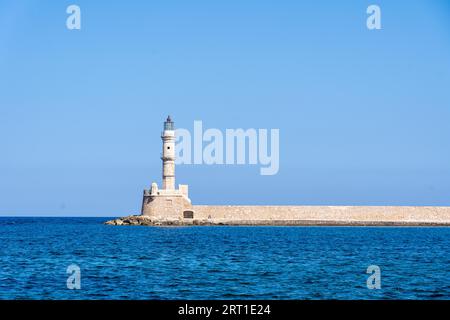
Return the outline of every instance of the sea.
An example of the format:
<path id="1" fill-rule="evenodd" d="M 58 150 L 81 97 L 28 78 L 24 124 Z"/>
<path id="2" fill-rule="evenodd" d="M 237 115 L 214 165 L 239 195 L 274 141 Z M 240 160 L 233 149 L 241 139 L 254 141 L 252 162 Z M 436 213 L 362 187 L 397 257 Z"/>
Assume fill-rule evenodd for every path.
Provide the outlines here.
<path id="1" fill-rule="evenodd" d="M 0 299 L 91 299 L 95 300 L 128 299 L 359 299 L 450 299 L 450 228 L 432 227 L 281 227 L 198 226 L 180 227 L 109 226 L 103 223 L 111 218 L 82 218 L 2 217 L 0 221 Z"/>

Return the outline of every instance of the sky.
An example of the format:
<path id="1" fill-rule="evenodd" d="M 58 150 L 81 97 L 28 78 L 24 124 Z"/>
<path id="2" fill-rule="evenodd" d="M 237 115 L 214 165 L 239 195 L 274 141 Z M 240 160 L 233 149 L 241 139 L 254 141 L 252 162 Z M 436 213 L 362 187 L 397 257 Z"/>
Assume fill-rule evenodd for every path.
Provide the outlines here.
<path id="1" fill-rule="evenodd" d="M 280 129 L 280 165 L 278 175 L 262 176 L 258 165 L 177 165 L 177 183 L 190 184 L 190 198 L 194 204 L 383 205 L 450 205 L 450 4 L 445 0 L 375 1 L 296 1 L 292 0 L 162 1 L 52 1 L 0 0 L 0 216 L 117 216 L 140 213 L 143 189 L 155 181 L 161 184 L 161 133 L 163 120 L 170 114 L 178 128 L 192 129 L 195 120 L 202 120 L 204 128 L 251 128 Z M 367 7 L 372 4 L 380 5 L 382 30 L 370 30 L 366 27 Z M 66 8 L 73 3 L 81 8 L 81 30 L 68 30 Z"/>

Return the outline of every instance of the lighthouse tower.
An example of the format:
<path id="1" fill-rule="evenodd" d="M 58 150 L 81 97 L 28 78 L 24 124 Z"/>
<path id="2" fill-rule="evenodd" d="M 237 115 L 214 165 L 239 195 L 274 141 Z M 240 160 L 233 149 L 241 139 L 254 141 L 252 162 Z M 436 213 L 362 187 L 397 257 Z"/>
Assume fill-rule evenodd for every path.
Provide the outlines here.
<path id="1" fill-rule="evenodd" d="M 175 139 L 174 122 L 172 121 L 169 115 L 164 123 L 164 130 L 161 136 L 163 143 L 163 148 L 161 158 L 163 163 L 162 174 L 162 189 L 167 190 L 175 190 Z"/>
<path id="2" fill-rule="evenodd" d="M 162 151 L 161 155 L 162 165 L 162 187 L 160 190 L 157 183 L 153 182 L 150 189 L 144 190 L 141 214 L 156 220 L 170 220 L 193 219 L 194 213 L 192 208 L 191 201 L 188 196 L 188 185 L 180 185 L 176 189 L 175 182 L 175 141 L 176 137 L 174 123 L 169 115 L 164 123 L 163 131 L 161 135 L 162 143 Z"/>

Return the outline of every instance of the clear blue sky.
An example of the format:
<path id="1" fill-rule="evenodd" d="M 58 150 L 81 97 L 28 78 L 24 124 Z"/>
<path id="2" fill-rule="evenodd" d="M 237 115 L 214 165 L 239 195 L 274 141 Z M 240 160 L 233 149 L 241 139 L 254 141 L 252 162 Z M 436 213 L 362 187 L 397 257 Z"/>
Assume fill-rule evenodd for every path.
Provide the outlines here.
<path id="1" fill-rule="evenodd" d="M 190 184 L 190 198 L 197 204 L 231 204 L 450 205 L 450 4 L 443 0 L 389 1 L 244 1 L 238 0 L 216 1 L 6 1 L 0 0 L 0 215 L 76 215 L 112 216 L 139 213 L 143 188 L 161 179 L 160 133 L 164 116 L 172 115 L 178 127 L 192 128 L 193 120 L 202 120 L 207 128 L 280 128 L 280 172 L 274 176 L 259 176 L 259 166 L 181 166 L 177 168 L 177 182 Z M 366 27 L 366 7 L 377 3 L 382 9 L 382 31 L 369 31 Z M 82 31 L 66 30 L 66 6 L 78 4 L 82 11 Z"/>

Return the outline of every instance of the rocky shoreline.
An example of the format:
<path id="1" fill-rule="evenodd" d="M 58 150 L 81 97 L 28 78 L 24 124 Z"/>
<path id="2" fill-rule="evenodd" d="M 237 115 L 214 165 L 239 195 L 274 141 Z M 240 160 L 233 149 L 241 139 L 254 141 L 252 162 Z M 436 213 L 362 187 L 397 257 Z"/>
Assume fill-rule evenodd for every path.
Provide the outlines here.
<path id="1" fill-rule="evenodd" d="M 319 220 L 232 220 L 216 219 L 198 220 L 200 219 L 158 220 L 152 219 L 151 217 L 138 215 L 134 215 L 110 220 L 105 222 L 106 225 L 123 226 L 450 226 L 450 223 L 421 222 L 411 221 L 400 222 L 380 221 L 341 221 Z"/>

